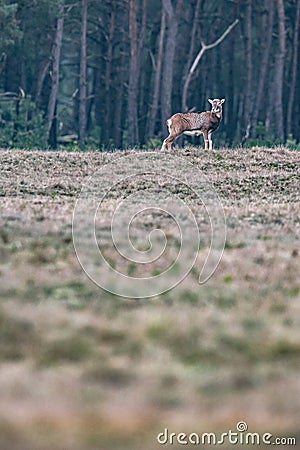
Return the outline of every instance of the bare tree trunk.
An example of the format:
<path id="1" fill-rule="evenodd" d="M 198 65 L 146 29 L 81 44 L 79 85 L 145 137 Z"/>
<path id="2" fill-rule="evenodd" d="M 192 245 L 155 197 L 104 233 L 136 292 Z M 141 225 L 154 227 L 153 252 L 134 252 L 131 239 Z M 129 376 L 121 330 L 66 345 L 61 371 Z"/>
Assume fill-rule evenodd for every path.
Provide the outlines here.
<path id="1" fill-rule="evenodd" d="M 121 59 L 119 75 L 119 101 L 117 101 L 116 106 L 114 118 L 114 143 L 118 149 L 122 146 L 122 138 L 123 134 L 122 125 L 122 118 L 124 107 L 124 99 L 123 101 L 124 95 L 123 95 L 125 88 L 125 74 L 126 58 L 126 54 L 124 50 L 122 53 Z M 125 34 L 123 31 L 122 42 L 122 47 L 125 48 Z"/>
<path id="2" fill-rule="evenodd" d="M 264 30 L 267 30 L 266 35 L 265 43 L 261 59 L 260 67 L 260 71 L 257 92 L 255 104 L 253 105 L 252 116 L 252 136 L 256 136 L 256 128 L 258 121 L 259 114 L 263 103 L 264 97 L 264 92 L 266 80 L 267 71 L 270 58 L 270 54 L 272 41 L 274 18 L 274 0 L 265 0 L 265 14 L 267 14 L 267 20 L 263 20 L 262 25 Z"/>
<path id="3" fill-rule="evenodd" d="M 7 56 L 6 53 L 2 53 L 2 55 L 0 57 L 0 76 L 1 76 L 3 71 L 4 71 L 6 64 L 7 60 Z"/>
<path id="4" fill-rule="evenodd" d="M 36 106 L 38 107 L 41 101 L 41 95 L 44 83 L 47 73 L 48 73 L 51 61 L 49 58 L 48 58 L 43 61 L 38 75 L 36 88 L 35 101 Z"/>
<path id="5" fill-rule="evenodd" d="M 139 57 L 138 61 L 140 64 L 140 60 L 143 49 L 145 37 L 146 30 L 147 10 L 147 0 L 143 0 L 142 7 L 142 17 L 141 26 L 139 34 L 139 38 L 138 53 Z"/>
<path id="6" fill-rule="evenodd" d="M 108 27 L 107 44 L 107 49 L 105 65 L 105 81 L 104 85 L 105 89 L 105 110 L 103 128 L 103 143 L 108 146 L 110 137 L 111 127 L 111 108 L 112 104 L 111 99 L 111 79 L 112 67 L 113 47 L 114 41 L 113 39 L 115 31 L 115 20 L 116 16 L 115 5 L 113 2 L 111 5 L 111 12 L 110 19 Z"/>
<path id="7" fill-rule="evenodd" d="M 86 75 L 87 67 L 87 0 L 82 0 L 81 3 L 82 12 L 81 13 L 81 28 L 80 51 L 80 64 L 79 87 L 79 143 L 82 147 L 85 142 L 86 133 L 87 115 L 87 73 Z"/>
<path id="8" fill-rule="evenodd" d="M 62 43 L 63 36 L 64 20 L 64 7 L 65 6 L 61 5 L 59 11 L 57 21 L 55 37 L 53 48 L 53 52 L 52 59 L 53 57 L 52 68 L 51 90 L 48 103 L 47 118 L 47 127 L 48 141 L 50 145 L 55 147 L 55 144 L 52 139 L 50 139 L 53 135 L 53 130 L 50 134 L 52 127 L 56 125 L 56 121 L 54 121 L 57 98 L 59 83 L 59 75 L 60 59 Z"/>
<path id="9" fill-rule="evenodd" d="M 166 13 L 164 9 L 162 10 L 159 40 L 157 61 L 155 69 L 155 73 L 152 103 L 149 116 L 148 129 L 148 134 L 147 132 L 148 138 L 153 137 L 155 131 L 155 127 L 157 114 L 160 89 L 161 71 L 162 67 L 163 55 L 164 39 L 165 33 Z"/>
<path id="10" fill-rule="evenodd" d="M 163 129 L 165 126 L 165 120 L 170 116 L 172 107 L 171 104 L 173 86 L 174 70 L 174 61 L 176 46 L 177 34 L 178 28 L 177 13 L 181 10 L 182 6 L 182 0 L 178 0 L 175 12 L 171 0 L 163 0 L 163 7 L 166 13 L 168 27 L 168 31 L 165 50 L 165 54 L 163 68 L 162 80 L 161 103 L 162 123 Z"/>
<path id="11" fill-rule="evenodd" d="M 245 96 L 243 124 L 244 130 L 244 135 L 242 139 L 242 143 L 246 141 L 250 134 L 251 121 L 250 112 L 251 114 L 252 86 L 252 0 L 247 0 L 246 5 L 246 13 L 245 36 L 245 57 L 246 83 Z"/>
<path id="12" fill-rule="evenodd" d="M 147 4 L 148 0 L 142 0 L 142 10 L 141 25 L 138 34 L 138 87 L 138 95 L 137 107 L 138 123 L 137 122 L 138 130 L 139 145 L 145 142 L 145 138 L 146 114 L 140 114 L 143 110 L 144 99 L 145 91 L 143 88 L 143 80 L 146 76 L 145 71 L 141 71 L 142 56 L 144 49 L 146 32 L 147 10 Z"/>
<path id="13" fill-rule="evenodd" d="M 106 41 L 107 52 L 105 56 L 105 68 L 104 91 L 105 91 L 104 98 L 104 107 L 105 109 L 103 121 L 103 136 L 102 140 L 104 145 L 109 145 L 110 138 L 112 129 L 111 124 L 111 110 L 112 106 L 111 97 L 111 80 L 112 68 L 113 48 L 114 42 L 113 38 L 115 33 L 116 5 L 115 2 L 112 2 L 111 5 L 110 17 L 108 25 L 108 33 L 106 36 Z"/>
<path id="14" fill-rule="evenodd" d="M 27 79 L 26 75 L 25 58 L 23 57 L 22 56 L 20 62 L 19 60 L 20 68 L 20 85 L 21 89 L 23 89 L 26 93 L 27 89 Z"/>
<path id="15" fill-rule="evenodd" d="M 92 90 L 94 111 L 95 123 L 99 128 L 99 146 L 100 150 L 102 150 L 103 140 L 103 105 L 103 101 L 100 94 L 102 89 L 101 80 L 102 71 L 99 67 L 95 67 L 94 69 L 93 78 L 93 86 Z"/>
<path id="16" fill-rule="evenodd" d="M 276 64 L 274 84 L 274 109 L 276 130 L 275 131 L 275 136 L 283 142 L 284 140 L 284 131 L 283 110 L 283 106 L 282 102 L 283 98 L 283 78 L 284 72 L 285 50 L 286 52 L 285 43 L 285 17 L 283 0 L 277 0 L 278 21 L 279 31 L 279 50 L 276 56 Z"/>
<path id="17" fill-rule="evenodd" d="M 227 110 L 230 111 L 230 114 L 226 115 L 227 123 L 227 138 L 230 145 L 232 145 L 236 135 L 237 129 L 236 124 L 235 113 L 237 101 L 237 95 L 235 99 L 235 85 L 236 87 L 235 78 L 235 59 L 236 37 L 236 29 L 229 38 L 229 53 L 231 56 L 229 60 L 228 82 L 227 87 L 228 99 L 226 99 L 227 105 Z M 238 0 L 234 0 L 233 16 L 237 18 L 239 13 L 238 6 Z"/>
<path id="18" fill-rule="evenodd" d="M 300 0 L 297 0 L 296 9 L 296 13 L 294 30 L 293 47 L 293 52 L 292 69 L 291 80 L 290 93 L 288 102 L 287 117 L 287 137 L 292 131 L 292 116 L 293 106 L 295 95 L 296 84 L 297 72 L 298 57 L 299 39 L 299 32 L 300 10 Z"/>
<path id="19" fill-rule="evenodd" d="M 142 21 L 140 29 L 138 29 L 138 25 L 137 2 L 134 0 L 129 0 L 129 26 L 130 48 L 129 80 L 128 91 L 128 142 L 131 147 L 139 143 L 138 114 L 138 105 L 139 83 L 140 74 L 141 54 L 143 49 L 146 26 L 146 12 L 147 0 L 143 0 L 142 9 Z"/>
<path id="20" fill-rule="evenodd" d="M 206 51 L 210 49 L 215 47 L 221 43 L 234 27 L 239 21 L 237 18 L 225 31 L 216 41 L 211 44 L 207 45 L 202 41 L 201 42 L 201 48 L 193 62 L 186 77 L 183 89 L 182 102 L 182 107 L 183 111 L 184 111 L 188 110 L 187 103 L 187 95 L 189 86 L 193 75 L 201 59 Z"/>
<path id="21" fill-rule="evenodd" d="M 138 95 L 138 46 L 137 23 L 137 19 L 136 4 L 135 0 L 129 0 L 129 25 L 130 47 L 129 81 L 128 92 L 128 140 L 129 145 L 133 146 L 138 143 L 139 139 L 138 132 L 137 101 Z"/>

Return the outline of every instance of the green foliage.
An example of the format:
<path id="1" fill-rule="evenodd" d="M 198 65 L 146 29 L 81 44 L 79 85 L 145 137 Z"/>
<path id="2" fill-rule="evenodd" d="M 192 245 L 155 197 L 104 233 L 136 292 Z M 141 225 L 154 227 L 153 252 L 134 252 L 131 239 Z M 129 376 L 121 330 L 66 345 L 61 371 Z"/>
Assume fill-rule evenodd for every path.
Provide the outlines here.
<path id="1" fill-rule="evenodd" d="M 249 148 L 254 147 L 260 146 L 261 147 L 270 147 L 270 148 L 281 144 L 280 140 L 279 139 L 275 139 L 273 134 L 272 132 L 267 130 L 265 126 L 262 122 L 258 122 L 258 123 L 255 129 L 255 138 L 248 138 L 244 146 Z"/>
<path id="2" fill-rule="evenodd" d="M 262 122 L 259 122 L 255 129 L 255 133 L 256 137 L 255 138 L 251 138 L 246 141 L 245 146 L 249 148 L 254 147 L 269 147 L 271 148 L 283 144 L 279 139 L 275 139 L 274 135 L 272 130 L 267 130 L 265 126 Z M 289 134 L 285 143 L 286 147 L 292 150 L 300 150 L 300 144 L 297 143 L 292 134 Z"/>
<path id="3" fill-rule="evenodd" d="M 20 86 L 32 98 L 43 115 L 33 114 L 33 121 L 30 125 L 31 136 L 25 124 L 26 137 L 20 123 L 12 117 L 8 120 L 3 117 L 4 112 L 12 116 L 15 104 L 0 106 L 0 128 L 4 133 L 0 144 L 6 147 L 17 146 L 45 147 L 45 136 L 41 136 L 53 81 L 53 55 L 58 18 L 63 14 L 64 20 L 62 46 L 60 54 L 58 95 L 55 113 L 57 121 L 57 134 L 52 127 L 52 144 L 73 151 L 97 148 L 101 151 L 142 147 L 147 150 L 158 150 L 167 132 L 165 115 L 180 111 L 182 107 L 182 91 L 189 65 L 189 44 L 192 39 L 198 43 L 194 51 L 200 50 L 201 34 L 206 37 L 206 43 L 215 41 L 238 14 L 233 2 L 204 2 L 198 12 L 194 2 L 187 2 L 185 16 L 178 19 L 179 33 L 173 38 L 176 45 L 175 61 L 166 66 L 162 63 L 157 92 L 155 86 L 155 76 L 168 51 L 168 34 L 164 37 L 163 53 L 159 53 L 159 37 L 161 31 L 162 1 L 138 2 L 136 22 L 139 47 L 133 109 L 137 118 L 138 136 L 133 141 L 128 125 L 129 76 L 132 38 L 128 32 L 129 2 L 107 0 L 88 2 L 86 61 L 87 65 L 86 98 L 86 136 L 79 146 L 78 139 L 79 116 L 84 113 L 80 106 L 79 71 L 80 67 L 82 10 L 81 3 L 68 0 L 0 0 L 0 90 L 16 92 Z M 227 99 L 224 108 L 224 118 L 213 138 L 215 148 L 240 145 L 257 102 L 253 94 L 249 111 L 245 111 L 245 96 L 244 81 L 247 76 L 247 64 L 239 64 L 244 57 L 244 29 L 251 28 L 251 57 L 254 67 L 262 62 L 265 46 L 261 45 L 260 37 L 265 34 L 270 36 L 270 47 L 265 70 L 253 71 L 250 82 L 252 92 L 256 92 L 260 82 L 264 81 L 264 107 L 260 106 L 255 122 L 260 119 L 245 147 L 273 147 L 284 142 L 275 138 L 279 135 L 276 124 L 277 112 L 272 110 L 274 105 L 274 93 L 278 92 L 273 72 L 277 65 L 278 39 L 278 14 L 274 16 L 273 27 L 266 31 L 260 18 L 269 16 L 262 2 L 254 8 L 251 20 L 247 18 L 245 2 L 240 2 L 239 12 L 240 22 L 230 36 L 223 41 L 219 48 L 207 53 L 195 72 L 188 91 L 188 108 L 194 112 L 208 109 L 207 97 L 212 96 L 223 96 Z M 284 94 L 281 98 L 284 133 L 290 130 L 286 145 L 290 150 L 299 150 L 299 90 L 292 88 L 299 85 L 299 73 L 296 71 L 296 81 L 292 82 L 294 46 L 286 54 L 285 69 L 283 79 Z M 297 2 L 289 0 L 285 6 L 285 24 L 288 44 L 298 36 L 295 22 Z M 167 77 L 172 90 L 167 113 L 162 106 L 167 104 L 163 80 Z M 213 25 L 213 15 L 227 17 L 221 27 Z M 215 59 L 218 51 L 222 53 L 222 65 L 216 69 Z M 185 140 L 203 147 L 203 137 Z M 291 106 L 293 111 L 291 122 L 287 128 L 287 112 Z M 184 140 L 180 139 L 175 143 L 180 146 Z M 236 49 L 232 55 L 233 41 Z M 176 10 L 176 0 L 172 2 Z M 265 71 L 265 81 L 261 78 Z M 208 73 L 210 81 L 207 85 Z"/>
<path id="4" fill-rule="evenodd" d="M 234 280 L 233 279 L 232 275 L 228 274 L 226 274 L 225 276 L 224 274 L 223 281 L 226 283 L 230 283 Z"/>
<path id="5" fill-rule="evenodd" d="M 9 4 L 8 0 L 0 0 L 0 27 L 1 31 L 0 38 L 0 48 L 2 51 L 8 47 L 13 45 L 17 39 L 21 37 L 21 32 L 18 23 L 16 19 L 16 15 L 18 4 L 16 3 Z"/>
<path id="6" fill-rule="evenodd" d="M 46 140 L 45 123 L 41 112 L 37 111 L 34 104 L 29 97 L 22 99 L 14 99 L 3 102 L 0 106 L 0 147 L 25 148 L 46 148 L 47 144 Z"/>
<path id="7" fill-rule="evenodd" d="M 286 145 L 289 149 L 294 150 L 300 150 L 300 144 L 298 144 L 296 143 L 296 139 L 294 139 L 292 134 L 289 134 L 286 143 Z"/>
<path id="8" fill-rule="evenodd" d="M 101 127 L 99 126 L 94 126 L 92 130 L 91 130 L 86 142 L 86 145 L 90 147 L 96 147 L 99 145 L 101 133 Z"/>
<path id="9" fill-rule="evenodd" d="M 158 148 L 161 148 L 162 144 L 162 139 L 156 138 L 151 138 L 153 139 L 149 139 L 144 145 L 143 148 L 145 148 L 147 150 L 154 150 Z"/>

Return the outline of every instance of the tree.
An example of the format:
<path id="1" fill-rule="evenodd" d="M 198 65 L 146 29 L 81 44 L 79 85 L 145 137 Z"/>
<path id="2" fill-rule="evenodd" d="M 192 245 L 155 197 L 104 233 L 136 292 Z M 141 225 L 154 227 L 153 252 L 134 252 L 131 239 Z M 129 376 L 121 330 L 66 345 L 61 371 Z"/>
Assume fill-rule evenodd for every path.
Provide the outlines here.
<path id="1" fill-rule="evenodd" d="M 244 135 L 242 139 L 242 143 L 246 141 L 250 134 L 251 121 L 250 112 L 251 114 L 252 86 L 252 0 L 247 0 L 246 3 L 245 31 L 245 62 L 246 82 L 245 89 L 244 116 L 243 121 Z"/>
<path id="2" fill-rule="evenodd" d="M 154 76 L 154 84 L 152 102 L 150 109 L 150 112 L 148 122 L 148 129 L 147 133 L 150 140 L 154 136 L 156 119 L 158 111 L 158 107 L 160 90 L 160 83 L 164 52 L 164 41 L 165 35 L 166 17 L 166 13 L 165 9 L 162 10 L 161 19 L 160 30 L 158 42 L 158 51 L 156 64 L 153 62 L 153 67 L 155 75 Z"/>
<path id="3" fill-rule="evenodd" d="M 296 89 L 297 69 L 298 62 L 299 42 L 299 32 L 300 10 L 300 0 L 297 0 L 296 5 L 295 23 L 294 27 L 293 48 L 293 52 L 291 76 L 291 81 L 290 92 L 288 101 L 287 114 L 287 123 L 286 130 L 287 136 L 291 134 L 292 128 L 292 115 L 294 100 L 296 96 L 295 93 Z"/>
<path id="4" fill-rule="evenodd" d="M 47 120 L 47 128 L 48 142 L 51 147 L 55 148 L 57 144 L 56 141 L 56 119 L 55 115 L 59 83 L 60 67 L 60 59 L 62 44 L 64 24 L 64 7 L 63 3 L 60 3 L 58 13 L 56 29 L 55 37 L 53 46 L 52 57 L 52 67 L 51 86 L 51 90 L 48 103 Z"/>
<path id="5" fill-rule="evenodd" d="M 129 0 L 129 26 L 130 48 L 129 78 L 128 91 L 128 142 L 131 147 L 139 143 L 138 111 L 138 90 L 140 73 L 141 59 L 141 54 L 143 47 L 146 22 L 146 0 L 143 0 L 142 7 L 142 23 L 140 29 L 138 29 L 138 21 L 136 5 L 136 0 Z"/>
<path id="6" fill-rule="evenodd" d="M 235 85 L 237 82 L 238 77 L 235 69 L 236 61 L 236 51 L 238 48 L 237 35 L 238 28 L 235 28 L 230 35 L 228 39 L 228 51 L 231 56 L 229 63 L 227 82 L 226 95 L 227 95 L 226 102 L 227 110 L 231 112 L 226 116 L 227 142 L 230 144 L 232 144 L 237 133 L 236 118 L 235 120 L 236 112 L 235 114 L 236 108 L 238 95 L 236 95 Z M 232 20 L 239 16 L 239 0 L 234 0 L 232 15 Z"/>
<path id="7" fill-rule="evenodd" d="M 215 47 L 221 43 L 234 27 L 238 24 L 238 19 L 236 19 L 225 31 L 217 40 L 212 43 L 207 45 L 202 40 L 201 44 L 201 48 L 188 71 L 183 88 L 182 101 L 182 108 L 184 111 L 188 111 L 187 102 L 187 96 L 189 85 L 191 81 L 193 75 L 201 59 L 206 51 Z"/>
<path id="8" fill-rule="evenodd" d="M 252 137 L 256 135 L 256 127 L 258 123 L 258 119 L 261 108 L 264 104 L 266 89 L 267 72 L 270 62 L 270 56 L 272 43 L 272 39 L 274 19 L 274 0 L 265 0 L 264 6 L 264 10 L 262 13 L 262 29 L 266 30 L 266 37 L 263 41 L 263 47 L 259 68 L 260 68 L 256 98 L 256 102 L 252 105 L 252 120 L 251 131 Z"/>
<path id="9" fill-rule="evenodd" d="M 279 41 L 279 45 L 275 61 L 275 69 L 274 88 L 274 92 L 272 93 L 274 105 L 275 125 L 275 136 L 284 142 L 284 131 L 283 108 L 283 80 L 284 70 L 285 54 L 286 50 L 285 45 L 285 17 L 283 0 L 277 0 L 278 25 L 279 33 L 278 39 Z"/>
<path id="10" fill-rule="evenodd" d="M 165 52 L 163 64 L 161 99 L 161 103 L 162 123 L 164 124 L 166 119 L 170 116 L 172 108 L 171 102 L 174 76 L 174 61 L 178 28 L 178 15 L 182 8 L 182 0 L 177 1 L 176 9 L 174 10 L 171 0 L 163 0 L 163 7 L 166 13 L 168 30 L 165 48 Z"/>
<path id="11" fill-rule="evenodd" d="M 111 96 L 112 73 L 113 71 L 113 53 L 114 39 L 116 23 L 116 4 L 114 1 L 110 6 L 110 16 L 108 22 L 108 27 L 106 40 L 107 42 L 107 50 L 105 62 L 105 78 L 104 83 L 105 107 L 104 120 L 103 122 L 104 126 L 103 132 L 102 141 L 105 145 L 109 145 L 110 138 L 111 134 L 110 123 L 112 119 L 111 114 L 112 107 Z"/>
<path id="12" fill-rule="evenodd" d="M 283 141 L 290 133 L 299 142 L 300 87 L 299 48 L 300 0 L 264 0 L 257 2 L 250 0 L 189 0 L 125 0 L 80 1 L 64 0 L 0 0 L 0 98 L 0 124 L 2 136 L 12 136 L 13 146 L 22 142 L 23 124 L 44 144 L 39 136 L 47 136 L 49 146 L 56 147 L 56 141 L 64 143 L 80 141 L 81 146 L 98 145 L 103 149 L 141 145 L 166 132 L 165 121 L 171 113 L 196 107 L 202 110 L 209 96 L 225 96 L 224 120 L 216 137 L 220 145 L 246 142 L 246 145 L 272 143 L 275 137 Z M 25 92 L 25 99 L 18 101 L 19 87 Z M 25 100 L 31 105 L 25 110 Z"/>
<path id="13" fill-rule="evenodd" d="M 17 3 L 12 3 L 6 0 L 0 0 L 0 27 L 1 31 L 0 38 L 0 48 L 2 52 L 6 50 L 14 44 L 17 39 L 21 37 L 21 33 L 16 16 L 18 5 Z"/>
<path id="14" fill-rule="evenodd" d="M 82 147 L 85 142 L 86 129 L 87 119 L 87 78 L 86 80 L 87 72 L 87 20 L 88 4 L 88 0 L 81 0 L 81 26 L 80 49 L 80 64 L 79 87 L 79 142 Z"/>
<path id="15" fill-rule="evenodd" d="M 21 36 L 21 31 L 19 28 L 16 17 L 17 7 L 18 7 L 17 3 L 11 4 L 5 0 L 0 0 L 0 27 L 1 31 L 0 36 L 0 48 L 1 52 L 0 59 L 0 75 L 4 70 L 7 60 L 7 52 Z"/>

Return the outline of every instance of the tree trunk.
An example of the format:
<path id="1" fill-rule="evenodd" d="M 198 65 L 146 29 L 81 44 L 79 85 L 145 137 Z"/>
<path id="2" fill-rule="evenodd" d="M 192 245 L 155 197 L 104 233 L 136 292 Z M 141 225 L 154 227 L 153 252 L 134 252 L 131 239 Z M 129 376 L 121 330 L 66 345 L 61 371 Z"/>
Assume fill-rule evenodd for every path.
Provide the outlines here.
<path id="1" fill-rule="evenodd" d="M 138 131 L 137 101 L 138 97 L 138 46 L 137 23 L 137 19 L 136 4 L 135 0 L 129 0 L 129 26 L 130 48 L 129 78 L 128 95 L 128 142 L 130 147 L 131 147 L 137 144 L 139 140 Z"/>
<path id="2" fill-rule="evenodd" d="M 86 132 L 87 116 L 87 73 L 86 75 L 87 67 L 87 0 L 82 0 L 81 3 L 82 12 L 81 13 L 81 27 L 80 50 L 80 64 L 79 87 L 79 143 L 82 147 L 85 143 Z"/>
<path id="3" fill-rule="evenodd" d="M 52 125 L 49 132 L 49 138 L 48 140 L 50 145 L 52 149 L 56 149 L 57 147 L 57 102 L 55 105 L 54 115 Z"/>
<path id="4" fill-rule="evenodd" d="M 163 58 L 163 52 L 165 32 L 166 14 L 165 10 L 163 8 L 161 16 L 161 21 L 159 38 L 158 47 L 158 53 L 156 67 L 154 68 L 155 72 L 154 82 L 153 95 L 152 103 L 148 120 L 148 138 L 153 138 L 155 131 L 156 119 L 157 115 L 159 98 L 160 88 L 161 73 Z"/>
<path id="5" fill-rule="evenodd" d="M 64 8 L 61 4 L 59 11 L 59 15 L 57 19 L 57 23 L 52 57 L 53 59 L 52 66 L 51 89 L 50 95 L 48 103 L 47 118 L 47 126 L 48 142 L 51 147 L 55 148 L 56 144 L 51 137 L 53 134 L 53 130 L 50 135 L 50 133 L 52 126 L 55 125 L 54 119 L 56 106 L 59 83 L 59 73 L 61 49 L 62 45 L 64 22 Z"/>
<path id="6" fill-rule="evenodd" d="M 261 34 L 263 35 L 266 29 L 266 37 L 262 55 L 261 57 L 260 70 L 256 99 L 255 103 L 253 104 L 252 117 L 252 136 L 255 137 L 256 135 L 256 127 L 258 123 L 259 114 L 262 106 L 265 104 L 265 97 L 264 92 L 265 88 L 267 71 L 269 66 L 272 40 L 274 19 L 274 0 L 265 0 L 265 14 L 267 14 L 267 20 L 262 20 L 262 25 L 263 29 Z"/>
<path id="7" fill-rule="evenodd" d="M 171 115 L 172 107 L 171 103 L 173 86 L 174 70 L 174 59 L 175 55 L 178 26 L 177 15 L 176 13 L 181 10 L 182 4 L 182 0 L 178 0 L 175 12 L 171 0 L 163 0 L 163 7 L 166 13 L 167 19 L 168 30 L 165 51 L 163 69 L 162 79 L 161 102 L 162 126 L 165 130 L 165 122 L 167 118 Z"/>
<path id="8" fill-rule="evenodd" d="M 122 146 L 123 131 L 122 126 L 122 117 L 124 114 L 124 103 L 125 79 L 126 55 L 125 51 L 121 51 L 121 57 L 119 75 L 119 89 L 118 94 L 119 98 L 117 102 L 116 101 L 116 106 L 114 116 L 114 144 L 117 148 L 121 148 Z M 122 47 L 124 50 L 126 43 L 126 36 L 123 31 L 122 42 Z"/>
<path id="9" fill-rule="evenodd" d="M 252 0 L 247 0 L 246 5 L 246 12 L 245 35 L 245 63 L 246 77 L 245 98 L 243 120 L 244 135 L 242 139 L 242 143 L 246 141 L 250 134 L 251 121 L 250 112 L 251 114 L 252 91 Z"/>
<path id="10" fill-rule="evenodd" d="M 111 82 L 113 50 L 114 41 L 113 39 L 115 31 L 115 21 L 116 15 L 115 6 L 114 2 L 111 6 L 111 13 L 110 17 L 108 34 L 107 39 L 107 49 L 105 65 L 105 81 L 104 85 L 105 91 L 105 106 L 103 134 L 103 142 L 105 145 L 109 145 L 110 138 L 112 129 L 111 124 L 111 108 L 112 104 L 111 99 Z M 119 69 L 122 70 L 122 68 Z"/>
<path id="11" fill-rule="evenodd" d="M 229 60 L 229 67 L 227 83 L 227 91 L 228 99 L 226 99 L 227 109 L 230 113 L 226 115 L 227 121 L 227 139 L 229 144 L 232 145 L 236 135 L 237 130 L 236 123 L 235 113 L 237 101 L 237 96 L 235 97 L 235 88 L 236 84 L 235 79 L 235 59 L 236 37 L 236 32 L 234 31 L 231 35 L 229 39 L 229 53 L 231 56 Z M 238 8 L 238 0 L 234 0 L 233 16 L 237 18 L 239 13 Z"/>
<path id="12" fill-rule="evenodd" d="M 140 67 L 141 53 L 143 48 L 146 24 L 146 0 L 143 1 L 142 8 L 142 23 L 140 28 L 138 31 L 137 4 L 136 0 L 129 0 L 129 27 L 130 49 L 129 77 L 128 94 L 128 143 L 131 147 L 139 143 L 138 114 L 138 101 L 139 87 Z"/>
<path id="13" fill-rule="evenodd" d="M 287 115 L 287 137 L 292 131 L 292 116 L 294 100 L 295 96 L 297 73 L 298 56 L 299 40 L 299 32 L 300 10 L 300 0 L 297 0 L 296 9 L 296 13 L 294 30 L 293 47 L 293 57 L 292 61 L 291 80 L 290 93 L 288 102 Z"/>
<path id="14" fill-rule="evenodd" d="M 274 104 L 275 126 L 276 126 L 275 135 L 278 138 L 283 142 L 284 140 L 284 131 L 283 110 L 283 106 L 282 102 L 283 98 L 283 77 L 284 73 L 285 51 L 285 17 L 283 0 L 277 0 L 278 23 L 279 33 L 279 48 L 278 52 L 276 56 L 275 66 L 274 93 Z"/>
<path id="15" fill-rule="evenodd" d="M 49 71 L 51 60 L 48 58 L 42 62 L 40 70 L 38 75 L 36 88 L 35 99 L 35 104 L 38 108 L 41 102 L 41 96 L 45 79 Z"/>
<path id="16" fill-rule="evenodd" d="M 1 76 L 3 71 L 4 71 L 6 65 L 7 59 L 7 55 L 4 53 L 2 53 L 0 61 L 0 76 Z"/>

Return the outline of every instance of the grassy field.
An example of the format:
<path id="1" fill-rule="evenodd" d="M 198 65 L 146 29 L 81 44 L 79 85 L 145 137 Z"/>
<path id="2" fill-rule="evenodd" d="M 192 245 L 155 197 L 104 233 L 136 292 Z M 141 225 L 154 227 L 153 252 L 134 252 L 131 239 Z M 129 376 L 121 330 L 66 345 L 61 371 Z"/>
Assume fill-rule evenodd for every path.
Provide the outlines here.
<path id="1" fill-rule="evenodd" d="M 96 170 L 124 155 L 139 155 L 138 151 L 106 153 L 0 150 L 0 203 L 1 207 L 0 256 L 0 362 L 0 450 L 148 450 L 163 447 L 156 442 L 156 435 L 167 427 L 170 432 L 220 433 L 236 429 L 237 422 L 246 421 L 249 432 L 270 433 L 279 437 L 296 436 L 300 443 L 300 263 L 299 252 L 300 224 L 300 153 L 282 148 L 224 149 L 208 152 L 190 147 L 173 151 L 195 166 L 194 184 L 200 171 L 210 180 L 221 199 L 227 222 L 227 238 L 223 258 L 214 276 L 205 285 L 199 286 L 197 265 L 180 285 L 165 294 L 142 300 L 120 298 L 102 290 L 87 277 L 75 255 L 72 238 L 72 214 L 82 186 Z M 110 213 L 120 199 L 139 187 L 139 180 L 134 184 L 118 185 L 107 199 L 100 213 L 103 229 L 107 229 Z M 177 185 L 180 197 L 190 205 L 200 222 L 200 207 L 189 192 Z M 124 266 L 128 276 L 139 276 L 139 268 L 131 264 Z M 106 251 L 112 265 L 122 264 L 113 255 L 111 246 L 107 245 Z M 160 225 L 167 228 L 172 244 L 173 230 L 164 215 Z M 210 244 L 204 239 L 198 255 L 204 254 Z M 146 228 L 160 220 L 154 213 Z M 200 228 L 205 231 L 210 225 L 204 220 Z M 150 180 L 142 189 L 147 190 L 154 182 Z M 183 447 L 177 443 L 168 447 L 178 449 Z M 137 227 L 146 225 L 141 217 Z"/>

